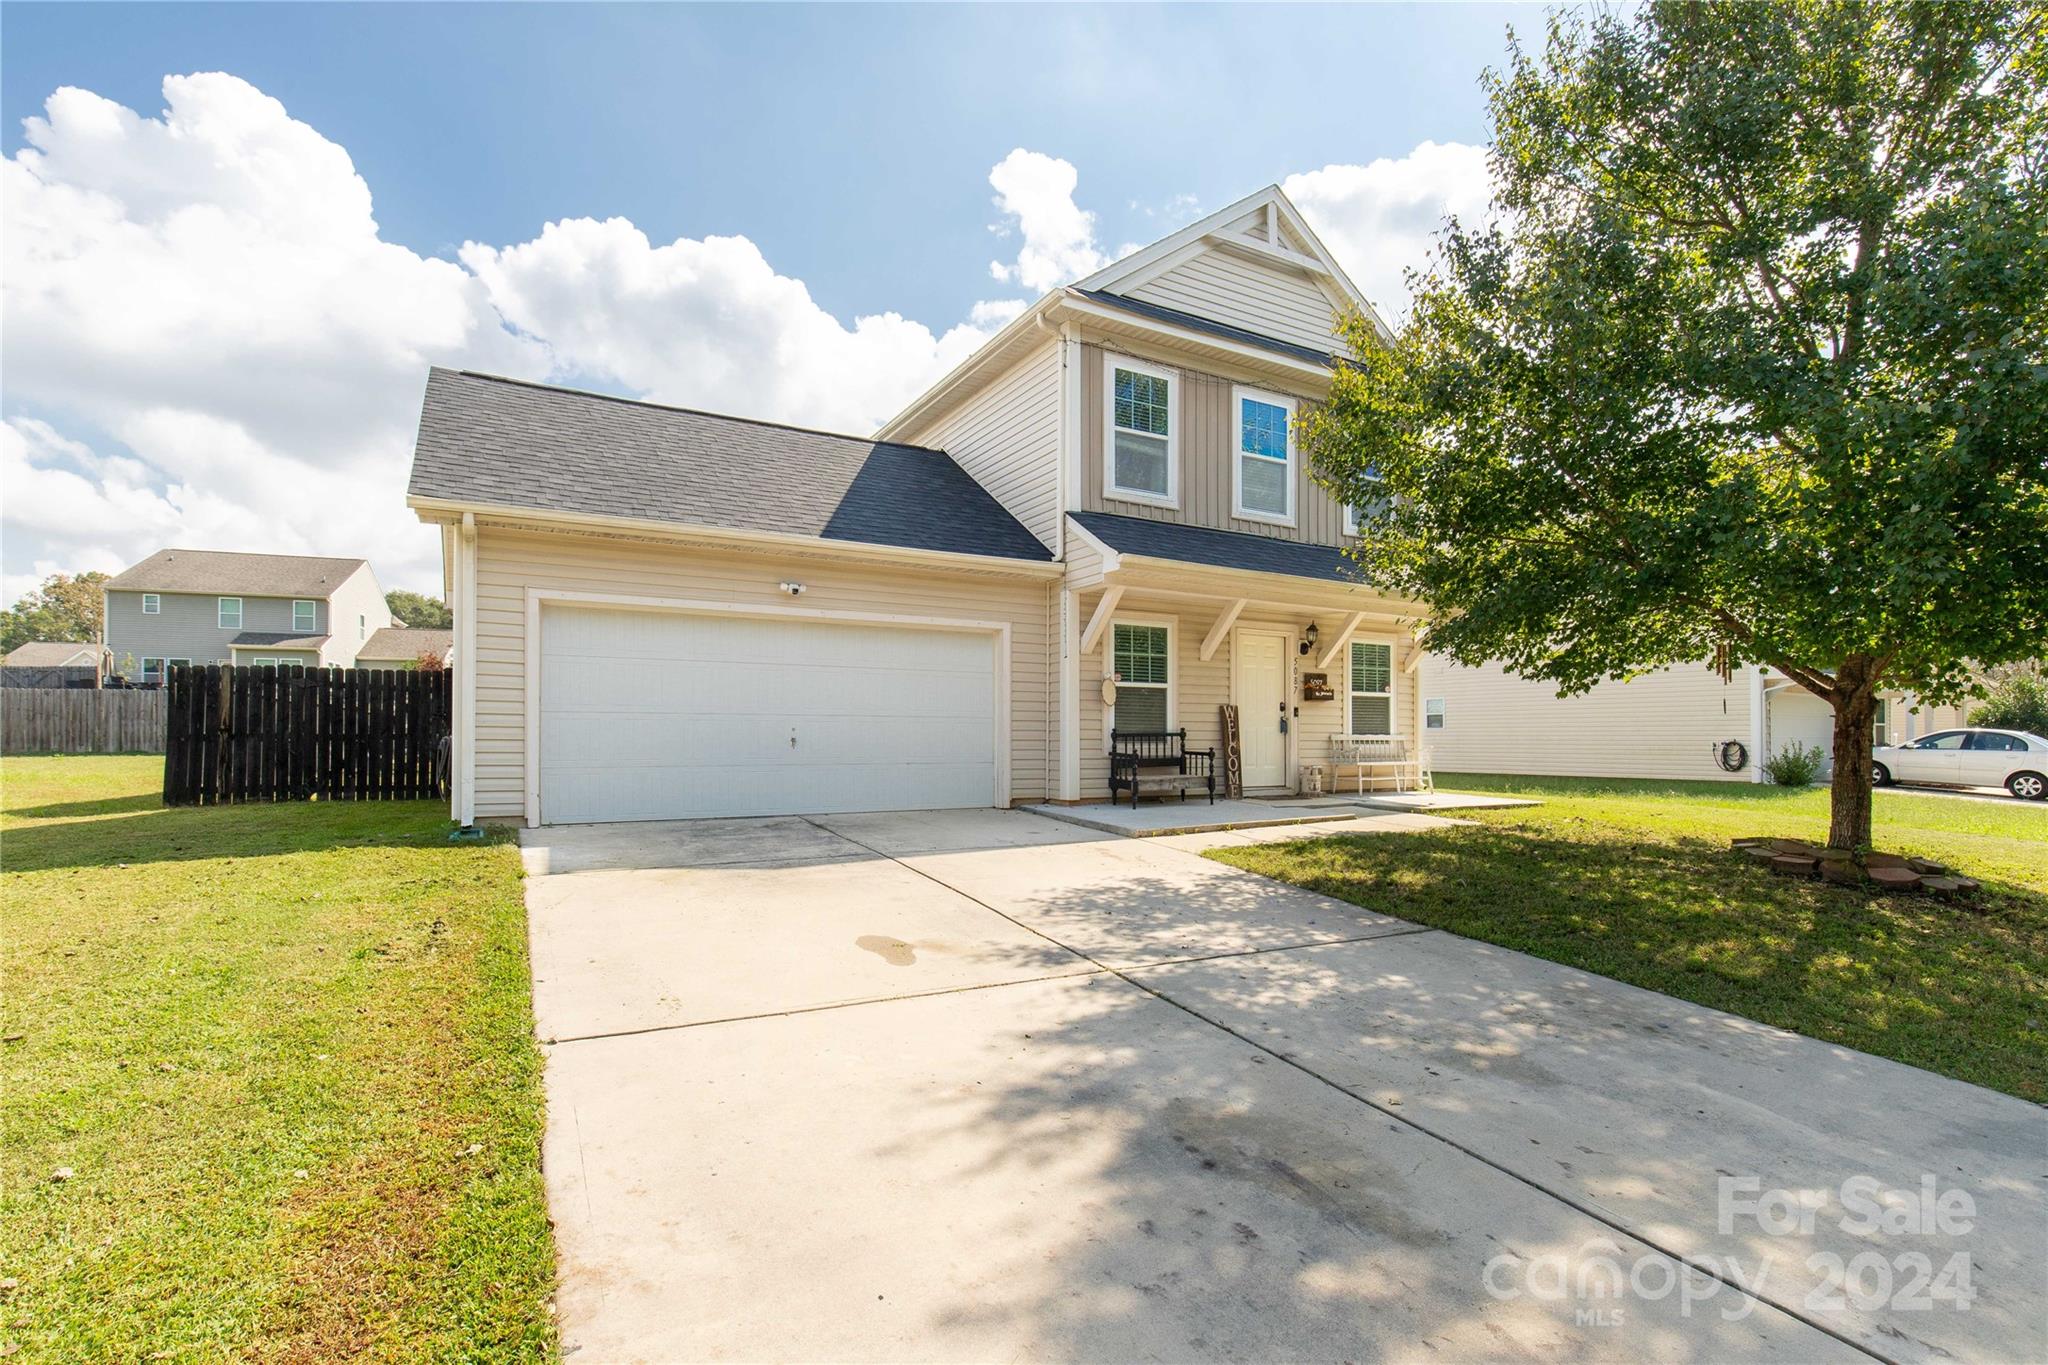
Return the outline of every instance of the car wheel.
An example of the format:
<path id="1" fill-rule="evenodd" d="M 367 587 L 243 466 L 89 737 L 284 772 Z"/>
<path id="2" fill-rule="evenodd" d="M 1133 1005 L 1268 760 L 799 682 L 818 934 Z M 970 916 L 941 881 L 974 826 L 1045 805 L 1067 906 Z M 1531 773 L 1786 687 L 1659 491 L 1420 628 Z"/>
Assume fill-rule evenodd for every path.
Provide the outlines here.
<path id="1" fill-rule="evenodd" d="M 1872 777 L 1873 785 L 1881 787 L 1893 785 L 1893 778 L 1888 768 L 1883 763 L 1873 763 Z"/>
<path id="2" fill-rule="evenodd" d="M 2048 796 L 2048 779 L 2039 774 L 2031 772 L 2020 772 L 2010 776 L 2006 783 L 2007 790 L 2015 797 L 2026 800 L 2041 800 Z"/>

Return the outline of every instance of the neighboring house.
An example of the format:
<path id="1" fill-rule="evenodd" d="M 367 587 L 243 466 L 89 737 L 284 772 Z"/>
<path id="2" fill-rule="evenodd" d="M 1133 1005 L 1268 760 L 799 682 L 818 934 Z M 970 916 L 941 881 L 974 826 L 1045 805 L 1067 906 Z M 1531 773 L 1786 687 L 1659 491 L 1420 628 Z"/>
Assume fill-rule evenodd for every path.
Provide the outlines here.
<path id="1" fill-rule="evenodd" d="M 19 646 L 0 660 L 0 685 L 10 688 L 66 688 L 94 686 L 103 675 L 104 650 L 94 643 L 75 642 L 30 642 Z"/>
<path id="2" fill-rule="evenodd" d="M 357 653 L 354 666 L 372 668 L 415 668 L 423 656 L 431 655 L 446 664 L 453 646 L 454 632 L 449 629 L 408 628 L 401 626 L 388 626 L 373 633 Z"/>
<path id="3" fill-rule="evenodd" d="M 151 686 L 161 681 L 166 663 L 300 664 L 310 666 L 352 666 L 361 647 L 392 620 L 375 576 L 366 560 L 176 549 L 165 549 L 105 583 L 105 641 L 117 668 L 133 668 L 129 681 Z"/>
<path id="4" fill-rule="evenodd" d="M 1423 741 L 1439 771 L 1574 776 L 1676 778 L 1763 782 L 1764 760 L 1796 742 L 1832 755 L 1833 712 L 1826 702 L 1769 668 L 1738 669 L 1725 684 L 1715 670 L 1704 664 L 1664 669 L 1630 681 L 1601 683 L 1585 694 L 1561 699 L 1552 684 L 1514 677 L 1495 664 L 1468 670 L 1436 655 L 1427 655 L 1419 672 L 1425 719 Z M 1966 706 L 1929 707 L 1907 692 L 1883 695 L 1874 726 L 1875 743 L 1894 743 L 1965 723 Z M 1743 761 L 1730 770 L 1721 763 L 1728 741 L 1741 744 Z"/>
<path id="5" fill-rule="evenodd" d="M 1035 303 L 870 440 L 436 369 L 428 380 L 408 500 L 443 531 L 446 587 L 457 618 L 454 813 L 542 822 L 945 807 L 1104 797 L 1111 730 L 1186 729 L 1191 748 L 1221 747 L 1220 703 L 1240 708 L 1244 787 L 1284 793 L 1347 732 L 1412 743 L 1418 731 L 1414 605 L 1362 587 L 1342 554 L 1352 520 L 1306 471 L 1291 419 L 1328 392 L 1341 310 L 1370 310 L 1278 188 L 1264 190 Z"/>
<path id="6" fill-rule="evenodd" d="M 19 646 L 4 657 L 5 667 L 52 668 L 93 668 L 104 652 L 100 647 L 88 642 L 30 642 Z"/>

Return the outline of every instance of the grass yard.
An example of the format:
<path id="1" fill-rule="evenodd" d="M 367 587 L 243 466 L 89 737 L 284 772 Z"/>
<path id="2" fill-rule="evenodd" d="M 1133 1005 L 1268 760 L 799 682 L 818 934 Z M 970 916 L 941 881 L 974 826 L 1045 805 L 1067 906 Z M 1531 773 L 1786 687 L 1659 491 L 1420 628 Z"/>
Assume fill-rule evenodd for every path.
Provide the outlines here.
<path id="1" fill-rule="evenodd" d="M 1887 896 L 1780 877 L 1729 851 L 1732 837 L 1759 835 L 1825 839 L 1827 792 L 1734 784 L 1438 775 L 1440 788 L 1537 797 L 1540 807 L 1459 813 L 1477 823 L 1451 830 L 1339 837 L 1214 850 L 1209 857 L 1361 905 L 2042 1102 L 2048 1102 L 2048 807 L 1889 791 L 1876 793 L 1876 847 L 1941 860 L 1986 884 L 1972 909 L 1920 896 Z"/>
<path id="2" fill-rule="evenodd" d="M 0 1262 L 0 1341 L 45 1360 L 492 1360 L 552 1358 L 552 1251 L 539 1166 L 542 1106 L 539 1052 L 532 1039 L 524 919 L 517 852 L 506 843 L 450 846 L 445 806 L 423 802 L 162 809 L 160 758 L 66 757 L 0 761 L 0 920 L 6 970 L 0 1012 Z"/>

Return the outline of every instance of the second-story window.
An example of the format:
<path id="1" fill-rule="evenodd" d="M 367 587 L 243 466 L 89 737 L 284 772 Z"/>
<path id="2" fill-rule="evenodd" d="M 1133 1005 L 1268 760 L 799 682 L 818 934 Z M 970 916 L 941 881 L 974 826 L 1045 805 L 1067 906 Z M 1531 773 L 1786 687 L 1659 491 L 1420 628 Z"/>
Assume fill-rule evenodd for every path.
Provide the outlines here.
<path id="1" fill-rule="evenodd" d="M 219 628 L 238 630 L 242 629 L 242 599 L 238 597 L 219 597 L 217 601 L 217 622 Z"/>
<path id="2" fill-rule="evenodd" d="M 303 634 L 311 634 L 316 628 L 316 602 L 308 600 L 294 600 L 293 605 L 293 631 Z"/>
<path id="3" fill-rule="evenodd" d="M 1290 524 L 1294 523 L 1294 442 L 1291 428 L 1295 407 L 1294 399 L 1242 388 L 1235 391 L 1236 467 L 1234 471 L 1235 516 Z"/>
<path id="4" fill-rule="evenodd" d="M 1348 535 L 1357 535 L 1362 524 L 1372 519 L 1386 504 L 1384 497 L 1372 497 L 1370 501 L 1362 506 L 1347 505 L 1345 509 L 1344 531 Z M 1375 466 L 1368 465 L 1362 476 L 1369 489 L 1379 487 L 1383 481 Z"/>
<path id="5" fill-rule="evenodd" d="M 143 614 L 155 615 L 161 613 L 161 599 L 159 594 L 145 592 L 142 596 L 141 610 Z"/>
<path id="6" fill-rule="evenodd" d="M 1178 380 L 1171 372 L 1148 367 L 1127 359 L 1112 357 L 1109 363 L 1109 426 L 1105 465 L 1105 496 L 1169 504 L 1176 500 L 1177 435 L 1173 410 L 1174 388 Z"/>

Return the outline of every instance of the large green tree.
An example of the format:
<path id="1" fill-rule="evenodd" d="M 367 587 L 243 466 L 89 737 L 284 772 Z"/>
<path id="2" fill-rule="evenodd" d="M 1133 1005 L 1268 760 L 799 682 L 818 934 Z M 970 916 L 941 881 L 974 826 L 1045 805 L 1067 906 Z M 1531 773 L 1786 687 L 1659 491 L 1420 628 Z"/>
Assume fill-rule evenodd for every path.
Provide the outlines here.
<path id="1" fill-rule="evenodd" d="M 395 618 L 404 622 L 407 627 L 425 629 L 449 629 L 453 623 L 451 609 L 439 599 L 404 589 L 395 589 L 386 593 L 387 608 Z"/>
<path id="2" fill-rule="evenodd" d="M 103 623 L 103 586 L 110 576 L 102 572 L 90 571 L 76 575 L 54 574 L 24 596 L 12 608 L 0 613 L 0 655 L 10 651 L 25 642 L 46 641 L 93 643 L 100 641 Z"/>
<path id="3" fill-rule="evenodd" d="M 2048 63 L 2041 6 L 2006 3 L 1894 4 L 1796 0 L 1772 4 L 1657 3 L 1631 13 L 1555 16 L 1540 55 L 1512 45 L 1506 71 L 1489 75 L 1497 220 L 1481 228 L 1447 224 L 1402 330 L 1390 343 L 1357 318 L 1349 331 L 1359 362 L 1336 377 L 1329 406 L 1305 419 L 1303 439 L 1324 482 L 1368 513 L 1357 557 L 1373 577 L 1434 604 L 1428 645 L 1467 664 L 1491 658 L 1567 693 L 1675 663 L 1768 664 L 1829 703 L 1835 714 L 1831 844 L 1869 845 L 1872 717 L 1879 689 L 1904 686 L 1935 702 L 1960 697 L 1972 666 L 2041 655 L 2048 632 L 2048 198 Z"/>

